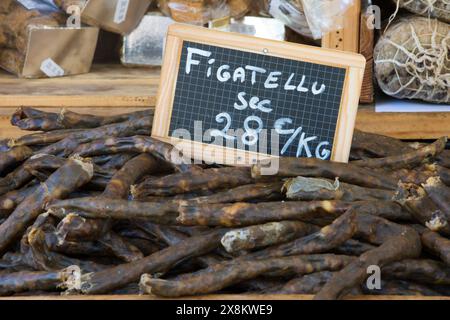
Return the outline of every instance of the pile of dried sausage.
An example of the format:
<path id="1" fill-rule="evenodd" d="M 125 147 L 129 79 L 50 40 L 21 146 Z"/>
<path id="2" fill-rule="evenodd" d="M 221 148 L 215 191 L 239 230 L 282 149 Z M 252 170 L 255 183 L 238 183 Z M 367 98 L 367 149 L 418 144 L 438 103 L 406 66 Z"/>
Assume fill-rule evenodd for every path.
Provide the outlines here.
<path id="1" fill-rule="evenodd" d="M 430 144 L 404 142 L 391 138 L 355 131 L 350 164 L 344 164 L 304 158 L 280 158 L 278 174 L 263 177 L 260 163 L 250 168 L 181 164 L 175 161 L 173 146 L 149 137 L 153 115 L 150 110 L 105 117 L 79 114 L 65 110 L 53 113 L 22 107 L 11 117 L 12 124 L 24 130 L 39 131 L 19 138 L 0 141 L 0 295 L 103 294 L 151 294 L 164 297 L 176 297 L 214 293 L 314 294 L 316 299 L 336 299 L 351 295 L 450 295 L 450 150 L 445 150 L 447 138 L 441 138 Z M 381 269 L 380 285 L 375 287 L 366 285 L 373 265 Z"/>

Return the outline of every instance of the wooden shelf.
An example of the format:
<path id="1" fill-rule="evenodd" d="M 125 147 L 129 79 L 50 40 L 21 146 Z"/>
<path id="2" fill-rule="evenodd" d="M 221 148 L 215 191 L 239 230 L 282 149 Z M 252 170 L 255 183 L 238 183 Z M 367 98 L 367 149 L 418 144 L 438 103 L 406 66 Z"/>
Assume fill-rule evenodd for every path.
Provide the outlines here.
<path id="1" fill-rule="evenodd" d="M 120 65 L 94 65 L 91 73 L 69 77 L 53 79 L 19 79 L 0 70 L 0 136 L 5 137 L 15 137 L 24 133 L 9 125 L 9 116 L 18 106 L 31 106 L 51 109 L 65 107 L 75 111 L 102 114 L 124 112 L 123 108 L 134 109 L 154 107 L 159 84 L 160 68 L 127 68 Z M 450 137 L 450 113 L 376 113 L 373 106 L 363 104 L 359 109 L 356 126 L 359 130 L 381 134 L 403 139 L 431 139 L 446 135 Z"/>
<path id="2" fill-rule="evenodd" d="M 393 112 L 379 113 L 375 112 L 374 106 L 368 105 L 360 105 L 356 122 L 356 126 L 359 130 L 390 136 L 401 139 L 411 139 L 415 140 L 426 139 L 433 139 L 445 136 L 450 136 L 450 112 L 420 113 L 391 113 Z"/>
<path id="3" fill-rule="evenodd" d="M 90 73 L 76 76 L 48 79 L 19 79 L 0 70 L 0 107 L 16 107 L 24 105 L 38 107 L 145 107 L 154 106 L 159 82 L 160 68 L 126 68 L 120 65 L 94 65 Z"/>

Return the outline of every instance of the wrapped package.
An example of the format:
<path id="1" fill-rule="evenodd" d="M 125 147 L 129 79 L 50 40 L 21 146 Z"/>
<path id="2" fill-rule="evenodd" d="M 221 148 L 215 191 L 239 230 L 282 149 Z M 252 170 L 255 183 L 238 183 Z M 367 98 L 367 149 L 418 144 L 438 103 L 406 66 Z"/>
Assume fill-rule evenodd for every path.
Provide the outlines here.
<path id="1" fill-rule="evenodd" d="M 312 34 L 314 39 L 320 39 L 324 35 L 330 32 L 342 29 L 344 26 L 344 19 L 342 18 L 350 7 L 354 6 L 355 0 L 296 0 L 297 3 L 301 3 Z"/>
<path id="2" fill-rule="evenodd" d="M 171 16 L 175 21 L 179 22 L 192 24 L 199 25 L 203 25 L 208 22 L 208 15 L 207 4 L 206 0 L 170 0 L 168 4 Z"/>
<path id="3" fill-rule="evenodd" d="M 450 1 L 446 0 L 432 0 L 434 1 L 426 0 L 392 0 L 402 8 L 404 8 L 413 13 L 432 18 L 436 18 L 449 23 L 450 21 Z"/>
<path id="4" fill-rule="evenodd" d="M 0 67 L 19 76 L 31 78 L 42 77 L 52 77 L 89 72 L 98 36 L 98 29 L 90 27 L 68 28 L 64 26 L 66 19 L 65 15 L 56 7 L 37 0 L 27 0 L 26 7 L 16 1 L 11 2 L 8 9 L 4 9 L 5 13 L 0 13 Z M 34 8 L 42 8 L 46 11 L 39 11 Z"/>
<path id="5" fill-rule="evenodd" d="M 176 22 L 169 17 L 164 16 L 155 12 L 146 14 L 139 25 L 133 32 L 128 35 L 123 37 L 123 45 L 121 51 L 121 61 L 123 65 L 132 67 L 139 66 L 161 66 L 163 57 L 164 46 L 168 27 Z M 282 41 L 285 40 L 285 28 L 283 23 L 275 19 L 271 18 L 255 17 L 247 16 L 239 20 L 232 19 L 226 30 L 229 31 L 253 36 L 263 38 Z M 216 29 L 225 30 L 221 28 L 213 28 Z"/>
<path id="6" fill-rule="evenodd" d="M 306 16 L 303 9 L 302 3 L 298 0 L 271 0 L 269 4 L 269 11 L 270 15 L 277 19 L 281 21 L 287 26 L 301 35 L 308 38 L 313 38 Z"/>
<path id="7" fill-rule="evenodd" d="M 285 34 L 285 28 L 284 24 L 276 19 L 271 18 L 247 16 L 242 19 L 238 20 L 232 19 L 229 29 L 230 31 L 266 39 L 283 41 L 286 39 Z"/>
<path id="8" fill-rule="evenodd" d="M 437 103 L 450 103 L 450 24 L 417 16 L 410 16 L 401 19 L 390 27 L 379 40 L 375 48 L 374 57 L 376 78 L 381 89 L 388 95 L 401 99 L 417 99 Z"/>
<path id="9" fill-rule="evenodd" d="M 230 8 L 225 0 L 168 0 L 167 7 L 168 5 L 172 19 L 178 22 L 196 25 L 205 25 L 211 21 L 229 19 L 230 15 Z"/>
<path id="10" fill-rule="evenodd" d="M 163 57 L 164 46 L 168 28 L 172 24 L 176 22 L 170 18 L 154 12 L 146 14 L 136 29 L 128 35 L 123 37 L 123 45 L 121 51 L 121 61 L 124 66 L 161 66 Z"/>
<path id="11" fill-rule="evenodd" d="M 289 28 L 306 37 L 316 39 L 320 39 L 326 34 L 333 31 L 344 28 L 344 21 L 342 18 L 350 7 L 354 5 L 354 0 L 271 0 L 269 6 L 269 13 L 274 17 L 284 22 Z"/>
<path id="12" fill-rule="evenodd" d="M 80 5 L 81 17 L 82 22 L 94 26 L 96 26 L 108 31 L 124 35 L 128 34 L 135 29 L 146 12 L 152 1 L 150 0 L 55 0 L 55 3 L 65 10 L 72 5 Z"/>

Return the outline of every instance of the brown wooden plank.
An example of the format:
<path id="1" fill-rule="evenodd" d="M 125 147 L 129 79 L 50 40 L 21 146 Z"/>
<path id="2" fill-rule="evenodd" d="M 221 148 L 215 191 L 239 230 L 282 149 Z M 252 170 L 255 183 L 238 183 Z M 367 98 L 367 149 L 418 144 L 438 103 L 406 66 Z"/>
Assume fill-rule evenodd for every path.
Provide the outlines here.
<path id="1" fill-rule="evenodd" d="M 0 298 L 0 300 L 165 300 L 161 298 L 149 295 L 105 295 L 87 296 L 77 295 L 73 296 L 69 295 L 64 295 L 62 296 L 41 296 L 19 297 L 8 297 Z M 225 295 L 214 295 L 198 296 L 182 298 L 182 300 L 300 300 L 312 300 L 313 296 L 311 295 L 257 295 L 231 294 Z M 346 300 L 450 300 L 450 297 L 438 296 L 434 297 L 424 296 L 370 296 L 351 296 L 346 298 Z M 178 300 L 176 299 L 167 299 L 170 300 Z"/>
<path id="2" fill-rule="evenodd" d="M 369 28 L 368 21 L 374 18 L 374 15 L 364 13 L 361 15 L 360 34 L 360 45 L 359 52 L 367 59 L 360 99 L 360 103 L 373 103 L 374 99 L 374 94 L 373 71 L 374 61 L 373 57 L 374 47 L 374 37 L 375 33 L 373 28 Z"/>
<path id="3" fill-rule="evenodd" d="M 444 136 L 450 136 L 450 112 L 422 113 L 376 113 L 373 106 L 360 106 L 356 123 L 356 128 L 365 131 L 390 136 L 401 139 L 433 139 Z"/>
<path id="4" fill-rule="evenodd" d="M 154 106 L 156 102 L 156 95 L 159 83 L 160 68 L 126 68 L 120 65 L 93 65 L 91 73 L 69 77 L 46 79 L 19 79 L 0 70 L 0 107 L 15 107 L 24 105 L 38 107 L 145 107 Z"/>

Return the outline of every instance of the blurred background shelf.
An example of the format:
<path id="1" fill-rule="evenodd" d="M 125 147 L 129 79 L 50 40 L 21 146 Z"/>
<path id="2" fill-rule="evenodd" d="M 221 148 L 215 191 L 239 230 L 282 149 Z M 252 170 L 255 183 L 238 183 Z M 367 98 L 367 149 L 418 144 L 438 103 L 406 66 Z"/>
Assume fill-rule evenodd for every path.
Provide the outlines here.
<path id="1" fill-rule="evenodd" d="M 390 136 L 401 139 L 410 139 L 414 140 L 423 139 L 433 139 L 445 136 L 450 136 L 450 112 L 437 112 L 417 113 L 395 112 L 375 112 L 375 105 L 360 105 L 358 112 L 356 123 L 356 127 L 363 131 L 375 133 Z"/>
<path id="2" fill-rule="evenodd" d="M 69 77 L 49 79 L 19 79 L 0 70 L 0 137 L 16 137 L 24 133 L 9 124 L 9 118 L 12 112 L 19 106 L 29 106 L 49 109 L 65 107 L 74 111 L 98 114 L 115 114 L 125 112 L 124 108 L 131 111 L 155 106 L 160 74 L 160 68 L 127 68 L 117 64 L 98 64 L 93 66 L 91 73 Z M 446 135 L 450 136 L 450 113 L 441 112 L 429 113 L 402 113 L 398 112 L 376 113 L 374 105 L 361 105 L 358 114 L 356 127 L 361 130 L 390 136 L 403 139 L 431 139 Z"/>
<path id="3" fill-rule="evenodd" d="M 98 64 L 93 66 L 90 73 L 69 77 L 46 79 L 21 79 L 0 70 L 0 107 L 16 107 L 24 105 L 38 107 L 146 107 L 155 105 L 160 73 L 160 68 L 126 68 L 118 64 Z"/>

